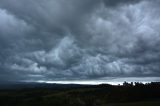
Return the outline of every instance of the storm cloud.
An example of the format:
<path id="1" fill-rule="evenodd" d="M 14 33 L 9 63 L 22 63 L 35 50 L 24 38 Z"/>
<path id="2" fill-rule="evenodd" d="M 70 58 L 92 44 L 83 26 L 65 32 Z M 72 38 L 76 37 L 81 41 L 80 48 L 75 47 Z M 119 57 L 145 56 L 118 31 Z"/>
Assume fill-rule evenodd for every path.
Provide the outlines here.
<path id="1" fill-rule="evenodd" d="M 33 80 L 35 81 L 42 80 L 86 80 L 110 77 L 160 77 L 160 23 L 160 7 L 159 9 L 160 2 L 157 0 L 152 1 L 150 0 L 66 0 L 1 0 L 0 3 L 0 81 L 12 81 Z"/>

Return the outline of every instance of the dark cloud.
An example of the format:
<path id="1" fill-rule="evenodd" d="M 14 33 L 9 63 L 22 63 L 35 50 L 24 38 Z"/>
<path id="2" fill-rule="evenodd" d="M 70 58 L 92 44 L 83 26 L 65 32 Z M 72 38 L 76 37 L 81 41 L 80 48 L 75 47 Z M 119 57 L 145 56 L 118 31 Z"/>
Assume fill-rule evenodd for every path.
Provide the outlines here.
<path id="1" fill-rule="evenodd" d="M 160 32 L 158 28 L 160 27 L 159 12 L 158 0 L 154 2 L 145 0 L 81 0 L 47 0 L 49 1 L 41 0 L 1 0 L 0 3 L 0 71 L 1 76 L 0 80 L 18 81 L 25 80 L 67 80 L 94 79 L 106 77 L 149 77 L 160 76 L 160 50 L 159 46 L 160 36 Z"/>
<path id="2" fill-rule="evenodd" d="M 113 0 L 103 0 L 103 2 L 104 2 L 106 6 L 113 7 L 121 5 L 125 5 L 123 4 L 127 5 L 131 4 L 135 4 L 139 2 L 142 2 L 142 0 L 117 0 L 119 1 Z"/>

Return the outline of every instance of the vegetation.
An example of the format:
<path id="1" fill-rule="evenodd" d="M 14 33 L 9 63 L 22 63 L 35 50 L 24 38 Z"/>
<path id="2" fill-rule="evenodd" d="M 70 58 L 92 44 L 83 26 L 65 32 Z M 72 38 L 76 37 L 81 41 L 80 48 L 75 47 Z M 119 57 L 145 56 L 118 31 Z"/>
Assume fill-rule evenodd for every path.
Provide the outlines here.
<path id="1" fill-rule="evenodd" d="M 138 83 L 130 83 L 124 82 L 124 84 L 122 85 L 114 86 L 106 84 L 103 84 L 95 86 L 91 86 L 87 85 L 86 86 L 80 85 L 59 85 L 55 84 L 51 85 L 40 86 L 23 89 L 1 89 L 0 92 L 0 106 L 160 106 L 160 83 L 158 82 L 150 83 L 146 84 Z"/>

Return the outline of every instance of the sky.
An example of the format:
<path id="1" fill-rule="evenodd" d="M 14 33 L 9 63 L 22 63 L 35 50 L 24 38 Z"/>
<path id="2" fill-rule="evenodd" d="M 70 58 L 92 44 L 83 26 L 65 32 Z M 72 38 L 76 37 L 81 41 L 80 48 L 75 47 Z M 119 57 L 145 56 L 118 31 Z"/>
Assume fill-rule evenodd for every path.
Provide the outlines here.
<path id="1" fill-rule="evenodd" d="M 0 82 L 11 81 L 53 81 L 82 81 L 92 80 L 97 82 L 101 79 L 134 78 L 147 78 L 147 81 L 156 81 L 160 79 L 160 4 L 160 0 L 0 0 Z"/>

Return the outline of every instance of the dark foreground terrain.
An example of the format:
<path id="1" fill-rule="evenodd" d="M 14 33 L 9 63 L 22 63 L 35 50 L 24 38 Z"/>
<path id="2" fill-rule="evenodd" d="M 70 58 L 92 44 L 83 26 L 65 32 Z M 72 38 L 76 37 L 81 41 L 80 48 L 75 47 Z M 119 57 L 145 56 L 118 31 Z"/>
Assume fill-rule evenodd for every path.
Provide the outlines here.
<path id="1" fill-rule="evenodd" d="M 124 83 L 123 86 L 115 86 L 104 84 L 95 86 L 91 85 L 77 85 L 49 84 L 17 84 L 5 85 L 1 85 L 0 96 L 0 106 L 160 106 L 160 83 L 156 82 L 147 84 L 136 83 L 134 84 Z"/>

